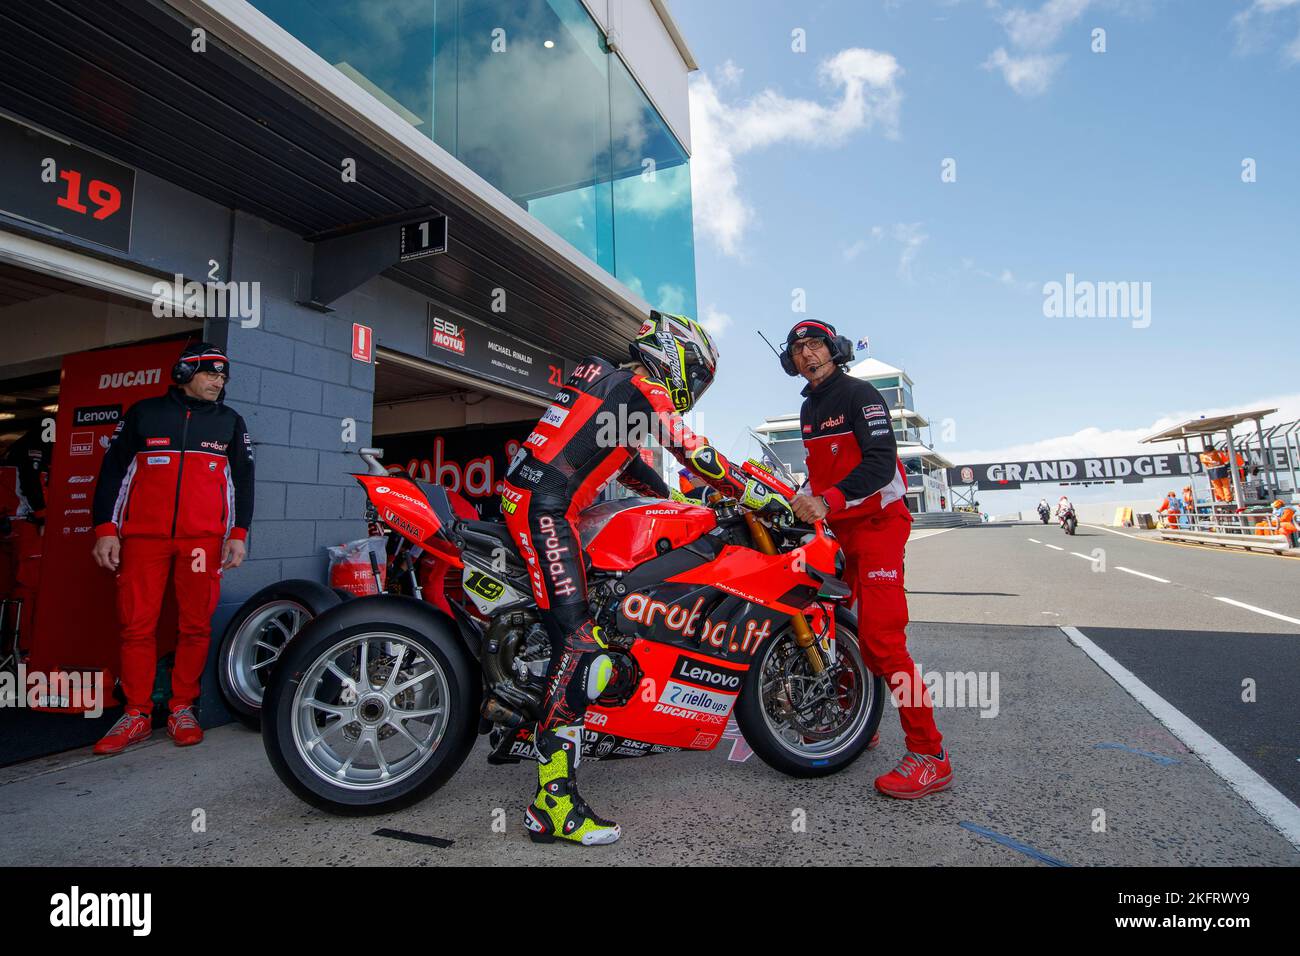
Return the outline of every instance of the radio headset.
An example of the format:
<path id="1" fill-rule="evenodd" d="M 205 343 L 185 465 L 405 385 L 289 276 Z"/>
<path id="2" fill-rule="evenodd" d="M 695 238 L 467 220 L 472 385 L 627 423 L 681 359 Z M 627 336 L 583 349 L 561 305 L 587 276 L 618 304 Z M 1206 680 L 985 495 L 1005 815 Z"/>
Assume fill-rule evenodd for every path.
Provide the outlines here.
<path id="1" fill-rule="evenodd" d="M 853 346 L 849 339 L 845 336 L 837 334 L 833 326 L 822 325 L 830 334 L 825 336 L 828 340 L 831 362 L 838 366 L 846 365 L 852 360 L 853 352 Z M 778 351 L 761 331 L 756 330 L 762 339 L 777 356 L 784 371 L 791 377 L 795 377 L 799 374 L 795 366 L 793 357 L 788 348 Z"/>

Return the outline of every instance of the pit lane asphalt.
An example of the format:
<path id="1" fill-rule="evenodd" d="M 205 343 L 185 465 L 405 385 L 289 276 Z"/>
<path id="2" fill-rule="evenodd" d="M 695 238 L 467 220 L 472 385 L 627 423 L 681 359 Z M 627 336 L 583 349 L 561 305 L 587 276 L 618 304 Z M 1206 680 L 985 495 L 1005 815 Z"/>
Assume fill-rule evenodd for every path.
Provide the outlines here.
<path id="1" fill-rule="evenodd" d="M 1074 626 L 1294 802 L 1300 802 L 1300 730 L 1300 625 L 1258 613 L 1263 610 L 1300 620 L 1300 561 L 1271 554 L 1178 546 L 1097 526 L 1082 526 L 1072 538 L 1053 525 L 1012 525 L 957 529 L 936 540 L 923 539 L 909 543 L 909 599 L 913 620 L 944 621 L 994 620 L 1018 625 L 1045 621 Z M 1253 682 L 1255 701 L 1243 701 L 1247 681 Z M 1254 611 L 1217 599 L 1224 597 L 1260 609 Z"/>
<path id="2" fill-rule="evenodd" d="M 1063 634 L 1058 624 L 1071 624 L 1136 666 L 1135 673 L 1177 705 L 1182 684 L 1208 701 L 1203 726 L 1229 746 L 1234 726 L 1243 747 L 1294 747 L 1294 704 L 1288 740 L 1275 734 L 1285 716 L 1267 708 L 1234 718 L 1229 692 L 1240 698 L 1239 672 L 1254 671 L 1261 708 L 1295 683 L 1295 627 L 1212 599 L 1210 591 L 1300 618 L 1295 599 L 1270 593 L 1300 567 L 1269 556 L 1218 556 L 1220 569 L 1200 567 L 1188 554 L 1086 528 L 1066 544 L 1060 530 L 1022 525 L 956 529 L 910 542 L 907 563 L 913 653 L 926 671 L 998 673 L 997 710 L 942 706 L 937 715 L 957 772 L 952 790 L 911 804 L 878 797 L 870 783 L 902 754 L 902 734 L 893 708 L 886 706 L 880 747 L 837 776 L 799 781 L 776 774 L 733 739 L 709 754 L 674 754 L 583 765 L 583 793 L 599 811 L 620 821 L 625 837 L 611 848 L 532 846 L 519 819 L 535 778 L 531 766 L 487 766 L 482 741 L 458 774 L 434 796 L 400 813 L 362 819 L 329 817 L 300 803 L 274 777 L 257 736 L 235 725 L 217 728 L 199 748 L 176 749 L 160 730 L 148 744 L 115 757 L 91 758 L 87 750 L 0 770 L 0 862 L 86 865 L 219 864 L 691 864 L 1136 865 L 1300 865 L 1300 852 Z M 438 848 L 374 834 L 382 827 L 452 842 Z M 1071 550 L 1088 554 L 1103 547 L 1109 570 L 1097 573 Z M 1116 563 L 1175 581 L 1167 587 L 1115 570 Z M 1067 548 L 1060 553 L 1024 540 L 1029 536 Z M 205 830 L 194 833 L 195 810 L 204 810 Z M 1162 691 L 1156 671 L 1177 675 Z M 1228 675 L 1199 686 L 1207 670 Z"/>

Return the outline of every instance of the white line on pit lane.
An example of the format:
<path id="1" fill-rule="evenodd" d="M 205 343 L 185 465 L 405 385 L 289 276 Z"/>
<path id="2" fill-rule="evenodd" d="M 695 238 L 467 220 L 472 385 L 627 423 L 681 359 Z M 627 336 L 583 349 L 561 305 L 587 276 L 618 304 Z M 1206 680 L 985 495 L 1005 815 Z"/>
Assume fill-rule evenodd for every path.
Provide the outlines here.
<path id="1" fill-rule="evenodd" d="M 1064 548 L 1048 544 L 1047 543 L 1046 547 L 1056 550 L 1060 551 L 1064 551 Z"/>
<path id="2" fill-rule="evenodd" d="M 1076 552 L 1071 552 L 1072 555 L 1082 558 L 1091 562 L 1093 562 L 1097 559 L 1092 556 Z"/>
<path id="3" fill-rule="evenodd" d="M 1092 528 L 1109 532 L 1110 533 L 1132 538 L 1136 538 L 1137 536 L 1123 532 L 1114 530 L 1114 529 L 1104 526 L 1090 525 L 1084 525 L 1084 527 Z"/>
<path id="4" fill-rule="evenodd" d="M 1214 597 L 1215 600 L 1248 610 L 1266 616 L 1295 624 L 1300 625 L 1300 619 L 1284 615 L 1225 597 Z"/>
<path id="5" fill-rule="evenodd" d="M 1029 542 L 1041 544 L 1044 543 L 1038 540 L 1038 539 L 1028 538 Z"/>
<path id="6" fill-rule="evenodd" d="M 1226 748 L 1120 664 L 1073 626 L 1061 626 L 1062 630 L 1070 641 L 1080 648 L 1111 677 L 1208 765 L 1296 847 L 1300 850 L 1300 808 L 1296 805 Z"/>
<path id="7" fill-rule="evenodd" d="M 1153 575 L 1116 565 L 1116 569 L 1127 573 L 1141 577 L 1161 583 L 1167 584 L 1171 583 L 1170 581 Z"/>

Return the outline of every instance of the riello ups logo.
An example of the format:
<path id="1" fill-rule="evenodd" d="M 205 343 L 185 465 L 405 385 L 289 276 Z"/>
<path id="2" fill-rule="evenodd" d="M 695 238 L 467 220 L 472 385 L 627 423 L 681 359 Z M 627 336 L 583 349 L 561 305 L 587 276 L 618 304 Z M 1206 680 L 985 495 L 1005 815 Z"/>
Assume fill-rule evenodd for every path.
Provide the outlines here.
<path id="1" fill-rule="evenodd" d="M 433 346 L 464 356 L 466 347 L 464 327 L 452 321 L 434 316 L 431 321 L 431 342 Z"/>

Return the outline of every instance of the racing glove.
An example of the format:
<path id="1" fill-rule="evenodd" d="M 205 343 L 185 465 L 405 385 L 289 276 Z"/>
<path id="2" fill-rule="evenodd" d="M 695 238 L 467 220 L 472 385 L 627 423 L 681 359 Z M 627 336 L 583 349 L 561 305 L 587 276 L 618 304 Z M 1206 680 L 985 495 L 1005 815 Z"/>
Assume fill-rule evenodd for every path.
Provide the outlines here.
<path id="1" fill-rule="evenodd" d="M 741 505 L 754 511 L 771 517 L 779 524 L 792 525 L 795 520 L 793 512 L 786 498 L 759 480 L 751 478 L 747 482 L 740 498 Z"/>

